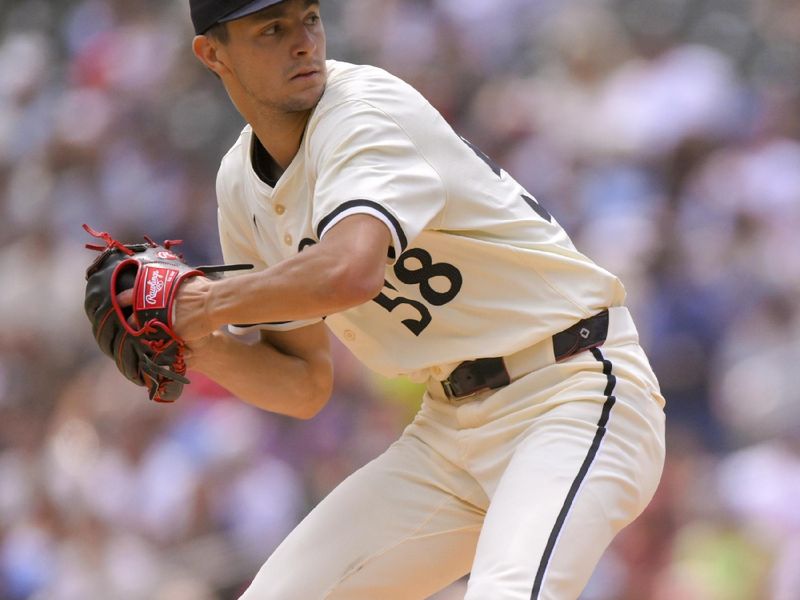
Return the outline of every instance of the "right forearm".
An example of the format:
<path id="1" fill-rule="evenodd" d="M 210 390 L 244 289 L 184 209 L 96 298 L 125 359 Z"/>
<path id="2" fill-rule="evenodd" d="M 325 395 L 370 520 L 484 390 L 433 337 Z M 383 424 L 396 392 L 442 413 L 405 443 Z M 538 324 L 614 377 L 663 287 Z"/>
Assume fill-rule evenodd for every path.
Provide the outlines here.
<path id="1" fill-rule="evenodd" d="M 201 372 L 242 400 L 259 408 L 297 418 L 305 419 L 313 417 L 326 402 L 330 394 L 330 383 L 324 373 L 318 373 L 308 360 L 283 353 L 267 343 L 259 342 L 248 344 L 218 330 L 190 351 L 188 364 L 190 369 Z"/>
<path id="2" fill-rule="evenodd" d="M 390 233 L 384 223 L 369 215 L 353 215 L 342 220 L 317 244 L 264 270 L 214 281 L 199 277 L 192 278 L 181 285 L 176 302 L 174 329 L 185 340 L 191 343 L 228 324 L 278 323 L 292 321 L 316 320 L 326 315 L 337 313 L 368 302 L 378 295 L 384 284 L 387 250 L 391 243 Z"/>

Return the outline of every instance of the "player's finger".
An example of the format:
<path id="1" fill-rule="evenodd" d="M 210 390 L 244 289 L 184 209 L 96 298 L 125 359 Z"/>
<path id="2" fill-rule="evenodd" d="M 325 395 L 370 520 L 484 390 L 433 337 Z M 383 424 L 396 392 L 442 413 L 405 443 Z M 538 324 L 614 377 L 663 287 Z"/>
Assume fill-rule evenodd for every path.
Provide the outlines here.
<path id="1" fill-rule="evenodd" d="M 131 288 L 123 291 L 117 294 L 117 300 L 121 308 L 124 309 L 133 305 L 133 289 Z M 131 313 L 127 319 L 128 324 L 134 329 L 138 329 L 139 325 L 135 313 Z"/>
<path id="2" fill-rule="evenodd" d="M 133 289 L 128 289 L 121 292 L 117 295 L 117 301 L 119 302 L 120 306 L 125 307 L 133 305 Z"/>

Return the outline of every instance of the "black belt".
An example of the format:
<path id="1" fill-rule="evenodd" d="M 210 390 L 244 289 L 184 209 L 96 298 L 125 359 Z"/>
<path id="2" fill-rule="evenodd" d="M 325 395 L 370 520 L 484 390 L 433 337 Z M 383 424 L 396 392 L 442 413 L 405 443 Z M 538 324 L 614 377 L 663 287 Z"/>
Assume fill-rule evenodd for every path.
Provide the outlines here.
<path id="1" fill-rule="evenodd" d="M 492 357 L 462 362 L 450 373 L 449 377 L 441 382 L 445 393 L 451 399 L 465 398 L 485 389 L 496 389 L 509 384 L 511 380 L 503 357 Z M 609 311 L 605 310 L 595 315 L 580 321 L 568 328 L 552 336 L 553 349 L 556 363 L 582 351 L 602 345 L 607 337 L 609 318 Z"/>

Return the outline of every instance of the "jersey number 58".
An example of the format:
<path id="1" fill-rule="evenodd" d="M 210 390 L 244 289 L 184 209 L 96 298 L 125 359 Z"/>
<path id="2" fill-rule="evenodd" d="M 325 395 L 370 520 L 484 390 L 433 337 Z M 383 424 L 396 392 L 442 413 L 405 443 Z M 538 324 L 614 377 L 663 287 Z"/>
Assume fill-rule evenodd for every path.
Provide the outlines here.
<path id="1" fill-rule="evenodd" d="M 454 265 L 447 263 L 434 263 L 430 254 L 422 248 L 412 248 L 401 254 L 394 267 L 394 271 L 398 280 L 409 285 L 418 285 L 421 296 L 429 304 L 433 306 L 441 306 L 448 303 L 454 299 L 460 291 L 463 281 L 461 273 Z M 419 301 L 400 296 L 392 298 L 381 292 L 374 300 L 378 304 L 389 312 L 401 305 L 406 305 L 410 306 L 419 313 L 419 319 L 408 318 L 402 321 L 403 325 L 411 331 L 414 335 L 419 336 L 431 322 L 432 318 L 428 306 Z M 430 283 L 435 278 L 441 278 L 447 281 L 447 290 L 438 292 Z M 392 290 L 397 291 L 395 287 L 387 281 L 384 286 Z M 418 268 L 411 268 L 410 262 Z"/>

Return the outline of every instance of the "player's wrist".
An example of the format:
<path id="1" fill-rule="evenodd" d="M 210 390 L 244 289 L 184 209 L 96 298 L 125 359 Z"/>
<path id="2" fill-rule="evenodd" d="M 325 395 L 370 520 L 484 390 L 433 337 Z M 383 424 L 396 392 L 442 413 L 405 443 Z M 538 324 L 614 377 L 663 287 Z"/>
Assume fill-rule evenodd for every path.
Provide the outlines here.
<path id="1" fill-rule="evenodd" d="M 213 281 L 205 279 L 202 294 L 202 317 L 209 334 L 216 331 L 232 322 L 227 318 L 222 309 L 224 304 L 219 301 L 223 291 L 221 288 L 227 280 Z"/>
<path id="2" fill-rule="evenodd" d="M 212 282 L 204 277 L 193 277 L 185 282 L 181 287 L 173 307 L 173 326 L 178 335 L 187 343 L 191 343 L 207 336 L 218 328 L 222 324 L 214 324 L 208 301 Z"/>
<path id="3" fill-rule="evenodd" d="M 209 333 L 229 324 L 247 322 L 247 319 L 243 319 L 241 314 L 243 293 L 239 286 L 241 278 L 237 277 L 213 281 L 207 280 L 207 285 L 203 292 L 203 318 L 207 324 Z"/>
<path id="4" fill-rule="evenodd" d="M 220 328 L 224 323 L 218 322 L 214 319 L 214 314 L 212 310 L 212 305 L 210 301 L 212 296 L 213 284 L 211 280 L 204 278 L 200 278 L 198 282 L 198 300 L 199 306 L 198 311 L 200 320 L 203 325 L 202 330 L 208 335 Z"/>

